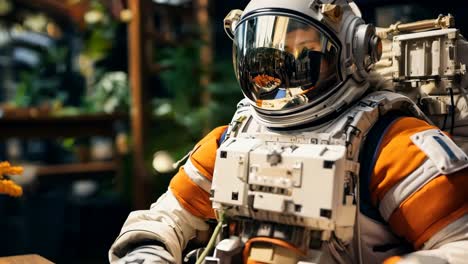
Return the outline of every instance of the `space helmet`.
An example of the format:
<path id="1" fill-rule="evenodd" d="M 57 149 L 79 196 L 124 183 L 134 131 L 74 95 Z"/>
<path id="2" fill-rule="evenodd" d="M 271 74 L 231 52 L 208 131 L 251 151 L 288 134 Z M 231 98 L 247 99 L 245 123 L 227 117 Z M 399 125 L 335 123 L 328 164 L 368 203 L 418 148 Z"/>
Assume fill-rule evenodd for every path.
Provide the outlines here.
<path id="1" fill-rule="evenodd" d="M 255 118 L 264 125 L 271 128 L 288 128 L 314 124 L 322 124 L 338 115 L 352 103 L 363 95 L 369 86 L 366 78 L 372 65 L 381 58 L 382 46 L 381 41 L 376 35 L 374 26 L 367 24 L 362 20 L 360 12 L 354 2 L 345 0 L 251 0 L 244 10 L 233 10 L 226 17 L 224 21 L 225 32 L 233 39 L 233 61 L 235 73 L 243 93 L 254 109 L 253 113 Z"/>

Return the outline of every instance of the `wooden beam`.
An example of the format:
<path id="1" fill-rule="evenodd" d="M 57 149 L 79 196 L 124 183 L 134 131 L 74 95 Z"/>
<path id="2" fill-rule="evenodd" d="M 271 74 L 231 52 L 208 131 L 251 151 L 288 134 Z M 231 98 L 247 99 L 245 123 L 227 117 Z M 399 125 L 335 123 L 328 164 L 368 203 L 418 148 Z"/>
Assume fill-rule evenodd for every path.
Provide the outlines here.
<path id="1" fill-rule="evenodd" d="M 66 116 L 60 117 L 47 115 L 39 116 L 29 115 L 29 112 L 17 113 L 11 110 L 4 113 L 0 120 L 0 139 L 4 139 L 13 137 L 28 138 L 46 138 L 69 137 L 108 136 L 115 136 L 116 133 L 114 125 L 119 120 L 123 121 L 128 118 L 123 115 L 110 115 L 104 114 L 88 115 Z"/>
<path id="2" fill-rule="evenodd" d="M 145 50 L 146 46 L 144 33 L 149 11 L 150 0 L 128 0 L 128 6 L 132 14 L 132 19 L 128 25 L 129 67 L 129 72 L 131 95 L 131 121 L 133 144 L 133 188 L 133 205 L 135 209 L 139 209 L 148 208 L 151 202 L 150 191 L 150 174 L 144 163 L 147 127 L 149 120 L 149 111 L 146 109 L 149 104 L 147 100 L 148 78 L 147 70 L 149 63 L 145 60 L 152 59 L 145 56 Z"/>
<path id="3" fill-rule="evenodd" d="M 197 21 L 200 29 L 201 39 L 203 44 L 200 50 L 200 66 L 202 70 L 202 74 L 200 78 L 200 83 L 203 90 L 201 96 L 202 104 L 206 106 L 210 103 L 211 99 L 211 95 L 208 89 L 208 85 L 210 84 L 211 80 L 211 67 L 213 59 L 213 53 L 212 55 L 213 46 L 211 25 L 210 21 L 209 12 L 209 0 L 197 0 L 195 7 Z M 209 132 L 211 128 L 212 124 L 211 125 L 207 119 L 204 125 L 204 130 L 205 134 Z"/>

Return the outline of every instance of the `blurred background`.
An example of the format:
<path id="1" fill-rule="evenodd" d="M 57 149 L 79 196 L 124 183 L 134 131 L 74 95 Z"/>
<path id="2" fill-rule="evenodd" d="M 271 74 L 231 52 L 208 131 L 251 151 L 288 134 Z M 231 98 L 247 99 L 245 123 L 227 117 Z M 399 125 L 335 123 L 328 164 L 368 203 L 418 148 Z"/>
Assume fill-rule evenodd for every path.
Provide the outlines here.
<path id="1" fill-rule="evenodd" d="M 231 60 L 231 44 L 224 32 L 222 20 L 231 9 L 242 9 L 249 1 L 168 0 L 0 0 L 0 159 L 25 167 L 23 175 L 11 178 L 23 186 L 24 194 L 19 199 L 0 195 L 0 256 L 27 254 L 38 254 L 56 263 L 106 263 L 108 249 L 118 233 L 126 217 L 131 210 L 148 208 L 166 188 L 174 172 L 173 164 L 184 156 L 200 138 L 214 127 L 228 123 L 242 95 L 234 77 Z M 455 16 L 456 25 L 464 35 L 468 35 L 468 21 L 464 16 L 468 11 L 468 6 L 454 0 L 433 3 L 429 1 L 365 0 L 356 0 L 366 21 L 381 26 L 387 26 L 398 21 L 406 22 L 432 18 L 449 13 Z"/>

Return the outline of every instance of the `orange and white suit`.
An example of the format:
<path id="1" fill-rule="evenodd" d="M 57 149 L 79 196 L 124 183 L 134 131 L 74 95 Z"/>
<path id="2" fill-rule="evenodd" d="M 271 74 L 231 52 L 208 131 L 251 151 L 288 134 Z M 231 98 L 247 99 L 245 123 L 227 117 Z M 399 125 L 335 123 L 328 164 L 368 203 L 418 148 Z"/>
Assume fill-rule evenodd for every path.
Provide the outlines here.
<path id="1" fill-rule="evenodd" d="M 360 195 L 361 206 L 357 218 L 356 232 L 360 241 L 353 244 L 353 252 L 360 252 L 363 263 L 468 263 L 468 161 L 459 159 L 466 159 L 466 154 L 453 144 L 449 137 L 425 121 L 414 117 L 383 115 L 375 124 L 362 144 L 361 154 Z M 189 241 L 197 235 L 197 231 L 208 230 L 206 220 L 215 218 L 210 199 L 210 192 L 215 162 L 216 151 L 219 147 L 228 126 L 223 126 L 214 129 L 195 145 L 187 161 L 173 178 L 168 189 L 149 210 L 131 212 L 109 253 L 110 263 L 116 263 L 137 245 L 148 244 L 157 244 L 160 252 L 164 252 L 167 263 L 182 263 L 182 252 Z M 351 253 L 354 259 L 340 260 L 329 253 L 329 258 L 324 258 L 323 263 L 348 262 L 359 262 L 356 253 Z"/>

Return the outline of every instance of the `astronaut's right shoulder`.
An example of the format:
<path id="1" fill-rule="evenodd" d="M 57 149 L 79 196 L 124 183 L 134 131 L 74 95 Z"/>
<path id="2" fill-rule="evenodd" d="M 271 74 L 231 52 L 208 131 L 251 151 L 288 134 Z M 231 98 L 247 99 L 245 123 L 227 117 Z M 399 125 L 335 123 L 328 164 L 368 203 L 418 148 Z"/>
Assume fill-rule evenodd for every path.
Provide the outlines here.
<path id="1" fill-rule="evenodd" d="M 222 138 L 226 132 L 228 125 L 217 127 L 210 132 L 202 139 L 196 144 L 190 155 L 189 159 L 194 165 L 194 166 L 210 179 L 211 179 L 214 167 L 216 152 L 220 144 L 221 144 Z"/>
<path id="2" fill-rule="evenodd" d="M 227 126 L 221 126 L 214 129 L 196 144 L 194 148 L 191 152 L 187 160 L 170 182 L 170 189 L 181 206 L 195 216 L 206 219 L 215 217 L 209 197 L 213 175 L 216 153 L 220 143 L 220 139 L 226 130 Z"/>

